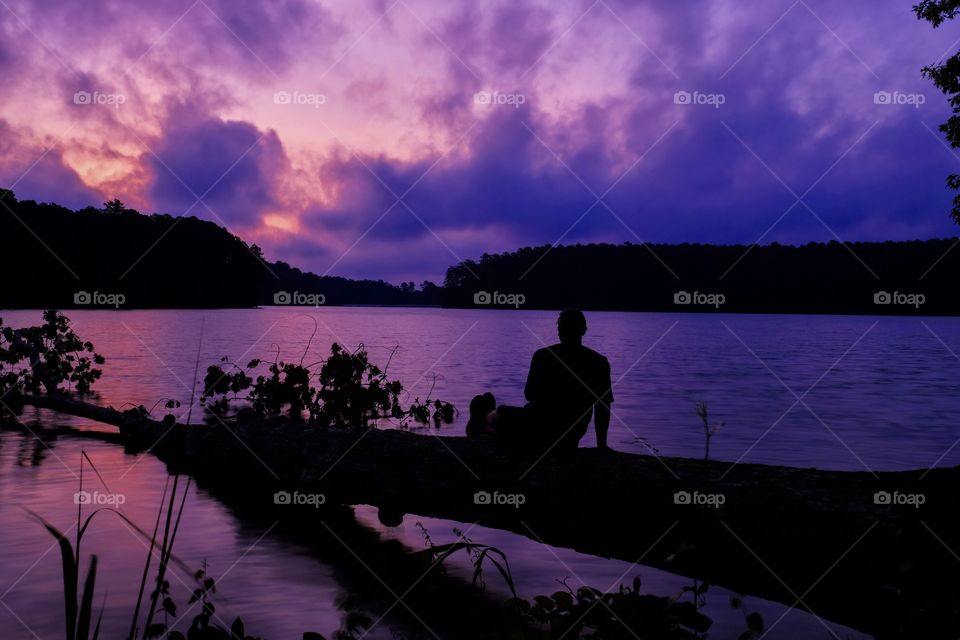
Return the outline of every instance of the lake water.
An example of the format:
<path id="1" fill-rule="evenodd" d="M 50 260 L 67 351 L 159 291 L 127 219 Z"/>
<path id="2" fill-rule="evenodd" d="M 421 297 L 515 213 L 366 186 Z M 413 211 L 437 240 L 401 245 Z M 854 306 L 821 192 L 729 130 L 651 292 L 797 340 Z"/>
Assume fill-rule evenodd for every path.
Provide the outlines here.
<path id="1" fill-rule="evenodd" d="M 693 403 L 707 401 L 712 420 L 726 423 L 711 443 L 711 458 L 851 470 L 888 470 L 960 464 L 956 411 L 960 406 L 960 320 L 949 318 L 900 318 L 608 313 L 588 313 L 590 328 L 585 343 L 609 356 L 616 384 L 610 445 L 621 450 L 646 451 L 639 437 L 663 455 L 702 456 L 703 434 Z M 469 398 L 481 390 L 492 390 L 500 402 L 521 404 L 526 368 L 533 350 L 555 341 L 554 312 L 359 308 L 270 308 L 261 310 L 70 312 L 76 331 L 108 359 L 97 387 L 101 404 L 152 406 L 165 397 L 182 400 L 185 420 L 199 344 L 202 368 L 224 356 L 244 363 L 253 357 L 314 362 L 326 356 L 331 342 L 366 346 L 373 361 L 383 363 L 398 344 L 388 371 L 418 397 L 431 393 L 464 409 L 457 422 L 436 433 L 461 435 Z M 69 438 L 43 444 L 28 435 L 0 433 L 0 626 L 2 638 L 62 638 L 60 563 L 51 539 L 21 508 L 28 507 L 64 529 L 73 526 L 80 451 L 85 449 L 112 490 L 128 497 L 123 512 L 145 529 L 151 528 L 167 473 L 152 456 L 132 456 L 109 444 Z M 333 601 L 345 590 L 334 570 L 313 555 L 309 546 L 242 519 L 202 490 L 192 489 L 186 506 L 190 523 L 177 536 L 176 553 L 193 568 L 206 562 L 209 574 L 222 577 L 215 601 L 224 621 L 242 613 L 249 631 L 277 640 L 313 630 L 330 635 L 342 618 Z M 516 535 L 475 527 L 469 537 L 507 550 L 523 595 L 555 592 L 558 579 L 604 587 L 640 574 L 651 593 L 671 594 L 688 581 L 657 570 L 541 546 Z M 102 555 L 97 593 L 106 595 L 106 637 L 121 637 L 126 630 L 146 549 L 122 520 L 106 517 L 92 525 L 83 551 Z M 714 638 L 735 637 L 743 628 L 741 613 L 730 610 L 726 591 L 713 588 L 705 611 L 714 621 Z M 788 613 L 767 638 L 829 636 L 816 618 L 796 611 Z M 399 528 L 382 530 L 370 508 L 357 507 L 360 521 L 417 549 L 424 545 L 412 515 Z M 436 542 L 452 541 L 454 522 L 420 519 Z M 37 324 L 38 311 L 0 312 L 6 326 Z M 749 605 L 771 623 L 786 609 L 752 597 Z M 177 571 L 170 583 L 184 609 L 189 576 Z M 380 626 L 366 637 L 391 638 L 389 628 Z M 92 428 L 86 421 L 57 417 L 58 422 Z M 842 638 L 859 636 L 831 624 Z M 28 411 L 23 420 L 50 419 Z M 581 444 L 593 446 L 591 431 Z"/>

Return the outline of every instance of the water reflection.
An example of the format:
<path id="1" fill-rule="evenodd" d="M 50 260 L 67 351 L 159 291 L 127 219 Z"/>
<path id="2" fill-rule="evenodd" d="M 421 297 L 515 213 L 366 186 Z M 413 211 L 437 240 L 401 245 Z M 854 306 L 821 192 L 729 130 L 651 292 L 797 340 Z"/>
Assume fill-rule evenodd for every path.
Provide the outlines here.
<path id="1" fill-rule="evenodd" d="M 957 388 L 939 344 L 913 319 L 885 318 L 862 345 L 835 363 L 873 320 L 861 318 L 778 318 L 745 316 L 728 319 L 730 326 L 781 379 L 782 384 L 714 318 L 686 317 L 668 332 L 677 319 L 666 315 L 604 314 L 588 339 L 609 345 L 614 371 L 627 374 L 618 390 L 610 442 L 615 448 L 640 450 L 633 436 L 642 432 L 664 454 L 699 456 L 702 445 L 692 401 L 703 398 L 729 426 L 712 444 L 714 458 L 737 459 L 749 450 L 748 460 L 858 469 L 863 461 L 876 469 L 957 464 L 960 450 L 949 450 L 957 435 L 952 420 Z M 376 580 L 348 562 L 349 552 L 329 539 L 327 549 L 316 545 L 322 533 L 271 528 L 272 522 L 194 487 L 187 498 L 188 518 L 177 539 L 176 552 L 189 565 L 223 577 L 216 600 L 222 620 L 243 614 L 248 630 L 275 638 L 296 637 L 309 628 L 329 635 L 343 623 L 346 609 L 374 617 L 394 603 L 389 597 L 375 597 Z M 27 505 L 65 530 L 74 525 L 80 448 L 86 449 L 109 485 L 127 496 L 123 511 L 146 529 L 154 517 L 168 472 L 150 455 L 132 456 L 113 444 L 7 432 L 0 436 L 0 588 L 5 591 L 0 618 L 6 637 L 61 637 L 59 563 L 48 539 L 20 508 Z M 206 318 L 202 362 L 260 357 L 299 357 L 314 324 L 288 310 L 76 313 L 76 329 L 108 357 L 97 401 L 120 409 L 178 397 L 188 411 L 201 318 Z M 372 356 L 401 344 L 390 373 L 413 385 L 410 393 L 425 393 L 437 373 L 437 394 L 464 407 L 476 389 L 494 388 L 503 402 L 518 402 L 529 355 L 540 343 L 509 313 L 438 312 L 431 310 L 335 309 L 310 312 L 327 334 L 312 345 L 309 358 L 322 358 L 332 340 L 366 345 Z M 681 590 L 688 580 L 664 572 L 536 544 L 521 536 L 478 527 L 469 536 L 505 550 L 524 596 L 555 592 L 559 581 L 611 588 L 639 573 L 651 593 L 668 594 Z M 120 637 L 126 630 L 146 549 L 121 520 L 99 519 L 84 546 L 84 554 L 100 553 L 107 637 Z M 367 531 L 418 549 L 424 544 L 415 524 L 419 519 L 438 542 L 454 540 L 454 522 L 408 516 L 401 527 L 384 531 L 369 508 L 359 507 L 358 516 Z M 744 628 L 741 614 L 728 607 L 729 592 L 713 588 L 703 610 L 714 622 L 714 637 L 734 637 Z M 770 637 L 796 637 L 825 631 L 815 619 L 791 610 Z M 817 416 L 801 411 L 784 413 L 795 400 L 783 386 L 803 392 L 826 372 L 831 384 L 815 386 L 807 399 Z M 30 409 L 23 416 L 25 423 L 64 424 L 107 431 L 111 429 Z M 176 600 L 185 604 L 193 584 L 190 572 L 174 567 L 170 583 Z M 526 312 L 523 322 L 548 340 L 552 333 L 553 313 Z M 931 325 L 948 344 L 956 344 L 960 327 L 954 319 L 936 319 Z M 785 612 L 783 606 L 750 598 L 751 607 L 772 621 Z M 3 313 L 10 324 L 35 323 L 39 313 Z M 471 569 L 462 557 L 453 570 L 467 584 Z M 818 420 L 834 426 L 850 449 L 842 448 Z M 388 625 L 368 634 L 369 638 L 392 637 Z M 507 595 L 494 579 L 487 582 L 498 597 Z M 521 346 L 509 349 L 490 348 L 504 340 Z M 460 433 L 463 422 L 440 432 Z M 844 638 L 858 635 L 838 628 Z M 931 339 L 917 341 L 919 330 Z"/>
<path id="2" fill-rule="evenodd" d="M 494 544 L 507 554 L 522 597 L 557 591 L 560 580 L 573 588 L 586 584 L 612 589 L 641 575 L 646 592 L 663 595 L 677 592 L 690 581 L 665 572 L 618 561 L 599 560 L 573 551 L 536 544 L 524 537 L 482 527 L 407 515 L 401 526 L 384 530 L 371 507 L 356 507 L 357 522 L 341 518 L 330 536 L 319 526 L 305 527 L 299 523 L 281 523 L 245 502 L 240 495 L 213 497 L 204 489 L 191 488 L 187 498 L 184 524 L 178 536 L 175 553 L 187 566 L 170 566 L 171 595 L 186 613 L 188 594 L 195 586 L 190 569 L 202 567 L 220 579 L 215 599 L 218 617 L 226 622 L 242 614 L 248 630 L 273 638 L 296 637 L 309 628 L 330 635 L 351 615 L 376 619 L 386 610 L 392 614 L 365 638 L 403 637 L 416 624 L 368 570 L 369 565 L 394 563 L 403 548 L 424 548 L 420 522 L 437 544 L 454 541 L 457 526 L 477 542 Z M 148 455 L 130 456 L 113 444 L 68 438 L 50 438 L 45 446 L 27 433 L 0 432 L 0 562 L 7 609 L 0 609 L 0 625 L 17 631 L 3 637 L 60 637 L 63 632 L 60 616 L 60 565 L 50 540 L 21 508 L 28 506 L 68 533 L 77 518 L 73 495 L 78 485 L 80 452 L 85 449 L 111 491 L 124 495 L 122 511 L 145 530 L 151 528 L 168 475 L 162 463 Z M 144 541 L 119 518 L 98 518 L 83 542 L 83 557 L 96 552 L 100 557 L 99 593 L 105 594 L 104 637 L 121 637 L 129 625 L 134 596 L 146 550 Z M 713 620 L 712 637 L 733 637 L 744 629 L 742 617 L 727 605 L 731 593 L 713 587 L 702 612 Z M 779 626 L 786 638 L 822 628 L 808 614 L 791 610 Z M 448 566 L 466 595 L 473 570 L 465 556 L 454 556 Z M 784 613 L 785 606 L 750 598 L 750 606 L 771 621 Z M 489 575 L 486 584 L 497 601 L 509 596 L 504 583 Z M 24 451 L 46 451 L 42 464 L 20 464 Z M 351 549 L 364 549 L 364 564 L 352 556 Z M 862 637 L 837 626 L 845 637 Z M 87 468 L 85 486 L 91 488 L 91 475 Z"/>
<path id="3" fill-rule="evenodd" d="M 588 313 L 590 328 L 584 342 L 609 356 L 616 385 L 609 443 L 617 449 L 644 452 L 637 435 L 666 455 L 702 456 L 702 437 L 693 404 L 707 400 L 713 416 L 728 426 L 711 444 L 712 458 L 850 470 L 889 470 L 960 465 L 960 448 L 950 448 L 958 435 L 955 424 L 957 359 L 950 353 L 960 351 L 960 319 L 835 316 L 779 316 L 611 313 Z M 299 360 L 316 324 L 320 328 L 305 358 L 310 362 L 326 358 L 331 342 L 366 346 L 373 362 L 382 363 L 399 344 L 389 370 L 412 396 L 426 395 L 436 375 L 435 396 L 454 402 L 462 411 L 457 423 L 441 429 L 440 434 L 462 434 L 470 398 L 480 390 L 492 390 L 501 404 L 522 404 L 523 383 L 532 353 L 555 336 L 554 312 L 360 308 L 296 309 L 278 307 L 258 310 L 134 311 L 73 311 L 70 315 L 79 334 L 92 340 L 107 359 L 104 376 L 97 384 L 101 402 L 118 408 L 142 405 L 149 408 L 168 397 L 184 402 L 178 413 L 184 420 L 189 410 L 197 349 L 201 347 L 201 368 L 226 356 L 243 363 L 252 358 Z M 7 324 L 33 324 L 40 319 L 37 311 L 6 311 L 1 314 Z M 71 423 L 93 426 L 78 418 Z"/>

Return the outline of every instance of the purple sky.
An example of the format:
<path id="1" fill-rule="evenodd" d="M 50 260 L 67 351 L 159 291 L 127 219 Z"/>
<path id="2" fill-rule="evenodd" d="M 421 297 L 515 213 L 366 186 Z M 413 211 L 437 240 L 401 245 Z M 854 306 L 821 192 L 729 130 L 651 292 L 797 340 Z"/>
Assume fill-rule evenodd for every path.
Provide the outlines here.
<path id="1" fill-rule="evenodd" d="M 809 0 L 627 2 L 608 0 L 564 2 L 314 1 L 181 0 L 162 2 L 5 0 L 0 8 L 0 67 L 6 82 L 0 113 L 0 186 L 14 185 L 17 196 L 81 207 L 117 197 L 140 210 L 210 218 L 265 249 L 266 255 L 320 273 L 402 280 L 441 279 L 447 265 L 479 254 L 555 242 L 786 242 L 905 239 L 956 236 L 943 179 L 960 165 L 936 128 L 949 115 L 945 99 L 918 71 L 960 47 L 960 24 L 935 29 L 913 17 L 911 1 Z"/>

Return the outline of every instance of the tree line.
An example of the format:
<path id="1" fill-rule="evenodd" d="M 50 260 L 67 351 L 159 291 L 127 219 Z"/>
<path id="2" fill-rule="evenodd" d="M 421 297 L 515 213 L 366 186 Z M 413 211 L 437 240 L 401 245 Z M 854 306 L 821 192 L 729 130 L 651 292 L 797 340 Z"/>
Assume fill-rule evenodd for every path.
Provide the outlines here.
<path id="1" fill-rule="evenodd" d="M 353 304 L 413 305 L 438 303 L 436 287 L 429 282 L 418 288 L 411 282 L 397 286 L 381 280 L 353 280 L 304 272 L 283 262 L 267 262 L 257 244 L 250 245 L 215 223 L 192 217 L 176 217 L 166 214 L 143 214 L 114 199 L 100 208 L 88 207 L 75 212 L 60 205 L 18 199 L 10 189 L 0 189 L 0 267 L 5 276 L 0 292 L 0 308 L 122 307 L 127 308 L 221 308 L 309 302 L 334 305 Z"/>
<path id="2" fill-rule="evenodd" d="M 443 285 L 407 282 L 396 285 L 380 280 L 356 280 L 307 272 L 281 261 L 266 262 L 261 250 L 214 223 L 196 218 L 140 213 L 117 200 L 76 211 L 58 205 L 18 199 L 11 190 L 0 190 L 0 264 L 6 277 L 0 292 L 0 308 L 120 307 L 125 308 L 236 308 L 269 305 L 440 305 L 449 307 L 558 309 L 571 306 L 599 310 L 899 314 L 960 314 L 960 301 L 955 284 L 960 274 L 960 239 L 891 242 L 811 243 L 805 245 L 597 244 L 528 247 L 458 263 L 447 270 Z"/>
<path id="3" fill-rule="evenodd" d="M 461 262 L 447 270 L 441 297 L 446 306 L 556 309 L 570 306 L 600 310 L 876 314 L 960 314 L 960 297 L 955 286 L 960 272 L 960 249 L 953 249 L 958 238 L 900 242 L 811 243 L 800 246 L 781 245 L 633 244 L 594 244 L 529 247 Z"/>

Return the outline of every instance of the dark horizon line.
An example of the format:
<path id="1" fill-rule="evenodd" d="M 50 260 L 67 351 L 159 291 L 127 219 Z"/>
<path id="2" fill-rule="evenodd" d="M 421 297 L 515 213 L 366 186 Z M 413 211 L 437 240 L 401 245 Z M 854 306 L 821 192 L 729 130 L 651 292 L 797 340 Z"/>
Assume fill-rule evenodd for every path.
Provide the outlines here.
<path id="1" fill-rule="evenodd" d="M 777 246 L 797 249 L 813 245 L 828 246 L 832 244 L 855 245 L 949 241 L 960 241 L 960 228 L 957 235 L 904 239 L 868 240 L 833 239 L 826 241 L 811 240 L 788 242 L 772 241 L 767 243 L 755 242 L 705 242 L 695 241 L 667 242 L 645 241 L 635 242 L 628 239 L 619 242 L 595 241 L 556 244 L 549 242 L 533 245 L 516 246 L 515 248 L 495 251 L 484 251 L 476 258 L 461 259 L 455 264 L 475 263 L 485 255 L 495 256 L 513 253 L 527 249 L 536 249 L 552 250 L 565 247 L 588 246 L 615 246 L 681 247 L 685 246 L 700 247 L 735 248 L 770 247 Z M 329 273 L 321 274 L 296 266 L 280 256 L 268 261 L 264 256 L 265 261 L 269 263 L 282 262 L 305 273 L 314 275 L 320 278 L 343 278 L 348 280 L 382 282 L 398 287 L 407 281 L 396 282 L 375 276 L 365 275 L 337 275 Z M 124 207 L 123 213 L 128 212 L 143 216 L 167 216 L 178 219 L 193 219 L 216 226 L 249 246 L 253 246 L 257 243 L 251 243 L 219 222 L 192 215 L 186 215 L 155 211 L 149 214 L 133 208 Z M 34 199 L 19 199 L 13 190 L 8 188 L 0 188 L 0 193 L 10 193 L 18 203 L 32 202 L 38 205 L 61 207 L 75 214 L 93 211 L 105 213 L 105 209 L 90 205 L 78 209 L 74 209 L 55 202 L 39 202 Z M 434 282 L 427 277 L 425 281 Z"/>
<path id="2" fill-rule="evenodd" d="M 461 310 L 518 312 L 527 311 L 552 311 L 558 313 L 569 307 L 527 306 L 523 308 L 499 307 L 492 307 L 488 305 L 470 305 L 458 306 L 454 305 L 379 304 L 346 303 L 315 306 L 303 305 L 210 306 L 144 307 L 128 306 L 120 307 L 102 306 L 96 307 L 77 305 L 55 307 L 59 311 L 97 311 L 120 312 L 147 311 L 231 311 L 271 309 L 287 309 L 303 311 L 324 309 L 359 308 Z M 735 316 L 830 316 L 874 318 L 879 317 L 918 318 L 958 318 L 960 314 L 938 313 L 900 313 L 896 312 L 876 313 L 829 311 L 809 311 L 805 312 L 787 311 L 739 311 L 735 310 L 711 311 L 696 310 L 685 307 L 669 310 L 653 309 L 599 308 L 581 307 L 581 311 L 593 313 L 666 314 Z M 33 311 L 42 312 L 48 308 L 28 307 L 0 307 L 0 313 L 5 312 Z"/>

